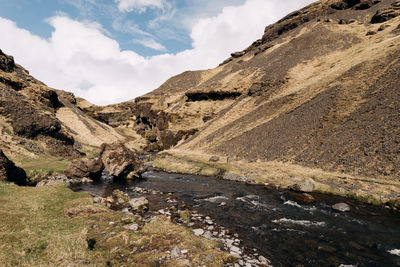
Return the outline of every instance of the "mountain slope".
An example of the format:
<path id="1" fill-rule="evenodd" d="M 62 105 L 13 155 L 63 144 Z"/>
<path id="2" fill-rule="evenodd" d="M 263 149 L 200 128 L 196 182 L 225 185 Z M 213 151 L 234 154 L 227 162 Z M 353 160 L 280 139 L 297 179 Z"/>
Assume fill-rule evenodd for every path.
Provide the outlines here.
<path id="1" fill-rule="evenodd" d="M 90 156 L 99 148 L 102 143 L 110 143 L 118 141 L 127 142 L 133 138 L 129 136 L 124 136 L 111 127 L 94 119 L 83 112 L 76 105 L 76 100 L 73 94 L 62 91 L 52 89 L 29 75 L 28 71 L 15 63 L 13 58 L 0 51 L 0 149 L 22 167 L 26 169 L 46 169 L 50 171 L 62 171 L 69 161 L 86 153 Z"/>
<path id="2" fill-rule="evenodd" d="M 134 100 L 105 108 L 86 105 L 84 110 L 96 118 L 102 117 L 104 122 L 114 126 L 133 128 L 147 140 L 147 151 L 169 149 L 169 153 L 182 156 L 193 155 L 217 155 L 231 162 L 247 162 L 247 167 L 257 162 L 258 166 L 270 166 L 274 163 L 333 173 L 336 180 L 345 175 L 365 177 L 357 180 L 378 179 L 396 187 L 400 173 L 400 51 L 400 2 L 391 0 L 327 0 L 318 2 L 290 14 L 276 23 L 267 27 L 262 38 L 243 51 L 237 52 L 215 69 L 183 73 L 170 79 L 158 89 Z M 390 189 L 388 195 L 400 198 L 398 190 Z M 113 110 L 115 115 L 110 115 L 106 110 Z M 374 182 L 367 187 L 373 188 Z M 270 171 L 265 167 L 264 172 Z"/>

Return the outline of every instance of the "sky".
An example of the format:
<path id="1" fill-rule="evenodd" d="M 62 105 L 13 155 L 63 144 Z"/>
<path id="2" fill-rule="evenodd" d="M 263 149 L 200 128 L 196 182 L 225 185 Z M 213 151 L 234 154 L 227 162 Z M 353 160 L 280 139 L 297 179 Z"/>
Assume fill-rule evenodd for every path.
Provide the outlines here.
<path id="1" fill-rule="evenodd" d="M 315 1 L 312 0 L 129 0 L 0 0 L 0 48 L 4 53 L 14 56 L 16 62 L 29 70 L 31 75 L 53 88 L 72 92 L 77 96 L 82 97 L 95 104 L 103 105 L 126 101 L 156 89 L 169 78 L 187 70 L 212 69 L 229 57 L 232 52 L 241 51 L 261 37 L 266 26 L 275 22 L 287 14 Z"/>

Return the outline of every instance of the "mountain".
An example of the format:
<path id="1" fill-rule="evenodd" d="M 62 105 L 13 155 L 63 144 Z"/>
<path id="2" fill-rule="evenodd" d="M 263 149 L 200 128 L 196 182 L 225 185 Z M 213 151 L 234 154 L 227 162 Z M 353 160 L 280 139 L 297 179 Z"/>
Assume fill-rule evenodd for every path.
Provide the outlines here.
<path id="1" fill-rule="evenodd" d="M 390 198 L 400 196 L 398 191 L 400 168 L 400 1 L 384 0 L 327 0 L 319 1 L 288 15 L 276 23 L 266 27 L 264 35 L 245 50 L 237 52 L 215 69 L 200 71 L 189 71 L 171 78 L 160 87 L 152 92 L 128 102 L 105 107 L 87 106 L 81 108 L 93 117 L 113 126 L 133 128 L 147 140 L 146 149 L 150 151 L 168 150 L 163 156 L 171 155 L 181 159 L 190 155 L 207 160 L 209 156 L 216 155 L 229 164 L 245 162 L 244 168 L 274 173 L 279 177 L 287 175 L 285 183 L 275 178 L 262 179 L 287 186 L 299 176 L 310 177 L 320 183 L 321 191 L 341 191 L 335 187 L 343 187 L 345 192 L 376 190 L 375 185 L 388 183 L 391 187 L 384 195 Z"/>
<path id="2" fill-rule="evenodd" d="M 152 165 L 170 171 L 212 175 L 219 174 L 225 178 L 290 187 L 307 179 L 313 186 L 312 190 L 351 196 L 373 203 L 384 203 L 400 199 L 400 38 L 400 1 L 388 0 L 322 0 L 292 13 L 266 28 L 262 37 L 244 50 L 232 53 L 231 57 L 214 69 L 199 71 L 188 71 L 171 78 L 156 90 L 130 101 L 107 106 L 96 106 L 67 92 L 51 89 L 31 76 L 9 56 L 0 53 L 0 103 L 1 149 L 21 167 L 35 169 L 40 165 L 82 157 L 93 157 L 101 144 L 118 141 L 137 151 L 162 152 L 152 157 Z"/>

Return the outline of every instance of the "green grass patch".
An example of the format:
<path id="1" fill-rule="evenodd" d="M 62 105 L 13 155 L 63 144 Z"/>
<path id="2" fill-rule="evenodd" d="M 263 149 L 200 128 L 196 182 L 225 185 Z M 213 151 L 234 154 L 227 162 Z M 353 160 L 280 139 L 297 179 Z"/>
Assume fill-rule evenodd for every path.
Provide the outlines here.
<path id="1" fill-rule="evenodd" d="M 49 156 L 41 156 L 33 158 L 23 158 L 15 160 L 16 165 L 22 168 L 26 171 L 27 175 L 32 182 L 37 182 L 43 178 L 49 176 L 53 175 L 62 174 L 67 167 L 70 163 L 70 161 L 60 158 Z"/>

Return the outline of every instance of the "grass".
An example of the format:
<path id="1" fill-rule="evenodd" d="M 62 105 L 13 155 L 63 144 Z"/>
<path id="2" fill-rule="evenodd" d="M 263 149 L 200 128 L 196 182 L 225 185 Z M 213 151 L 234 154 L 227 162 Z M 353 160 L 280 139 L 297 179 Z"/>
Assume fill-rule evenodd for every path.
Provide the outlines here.
<path id="1" fill-rule="evenodd" d="M 172 224 L 167 217 L 160 216 L 156 217 L 137 232 L 126 230 L 122 221 L 123 212 L 114 211 L 100 205 L 93 204 L 92 197 L 87 194 L 73 192 L 64 185 L 41 187 L 19 187 L 10 183 L 0 182 L 0 258 L 1 266 L 119 266 L 152 266 L 161 258 L 167 256 L 174 246 L 189 250 L 188 254 L 179 259 L 165 258 L 162 262 L 162 266 L 220 266 L 225 262 L 233 260 L 228 254 L 219 250 L 220 244 L 203 238 L 194 236 L 190 229 Z"/>
<path id="2" fill-rule="evenodd" d="M 53 175 L 62 174 L 66 168 L 70 163 L 69 161 L 65 159 L 48 156 L 40 156 L 36 157 L 26 158 L 28 157 L 20 158 L 15 160 L 16 165 L 24 169 L 32 182 L 38 182 L 41 178 Z"/>

